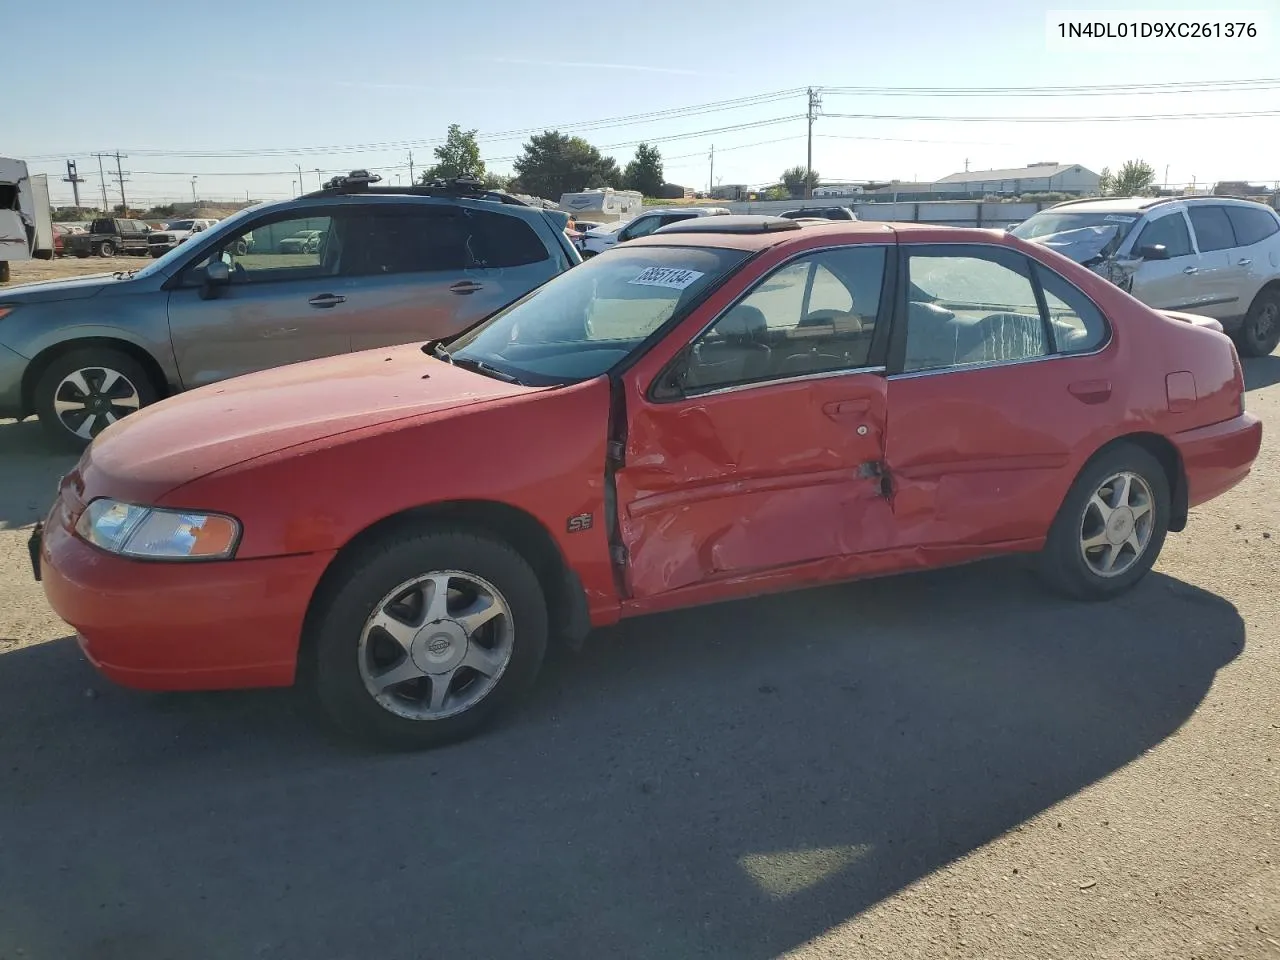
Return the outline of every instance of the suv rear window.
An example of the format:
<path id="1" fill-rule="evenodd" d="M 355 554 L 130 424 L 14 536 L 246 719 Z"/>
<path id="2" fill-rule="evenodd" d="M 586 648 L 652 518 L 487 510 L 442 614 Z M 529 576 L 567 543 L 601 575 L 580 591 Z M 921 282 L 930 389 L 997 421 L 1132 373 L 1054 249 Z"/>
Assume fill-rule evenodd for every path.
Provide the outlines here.
<path id="1" fill-rule="evenodd" d="M 1248 246 L 1259 242 L 1280 231 L 1280 226 L 1275 215 L 1264 209 L 1239 206 L 1226 206 L 1225 210 L 1235 234 L 1237 245 Z"/>
<path id="2" fill-rule="evenodd" d="M 487 267 L 492 268 L 514 267 L 538 263 L 549 259 L 549 252 L 533 228 L 521 218 L 504 214 L 476 211 L 469 211 L 473 237 L 480 241 L 481 255 Z"/>
<path id="3" fill-rule="evenodd" d="M 115 219 L 97 219 L 92 222 L 90 229 L 90 233 L 98 234 L 101 233 L 115 233 L 117 230 Z"/>

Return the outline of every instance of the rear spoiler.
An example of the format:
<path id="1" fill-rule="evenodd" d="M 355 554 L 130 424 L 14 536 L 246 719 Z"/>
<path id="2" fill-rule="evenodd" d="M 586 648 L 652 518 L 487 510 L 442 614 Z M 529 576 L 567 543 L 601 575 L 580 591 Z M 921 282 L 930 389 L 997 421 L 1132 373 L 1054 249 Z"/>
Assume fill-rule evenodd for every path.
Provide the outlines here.
<path id="1" fill-rule="evenodd" d="M 566 228 L 570 218 L 568 213 L 558 210 L 543 209 L 543 213 L 550 221 L 557 231 L 562 231 Z"/>

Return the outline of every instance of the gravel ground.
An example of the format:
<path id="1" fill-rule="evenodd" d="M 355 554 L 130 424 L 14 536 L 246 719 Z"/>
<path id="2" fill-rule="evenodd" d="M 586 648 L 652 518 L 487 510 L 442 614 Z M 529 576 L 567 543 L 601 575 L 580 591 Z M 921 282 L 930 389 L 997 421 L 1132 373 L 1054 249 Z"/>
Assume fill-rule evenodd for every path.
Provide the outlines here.
<path id="1" fill-rule="evenodd" d="M 114 688 L 93 674 L 29 577 L 24 531 L 46 507 L 70 459 L 48 452 L 33 421 L 0 427 L 0 960 L 493 957 L 624 958 L 909 957 L 1280 958 L 1280 499 L 1276 495 L 1280 442 L 1273 427 L 1249 481 L 1195 513 L 1186 532 L 1170 538 L 1156 572 L 1131 594 L 1111 604 L 1079 605 L 1046 597 L 1018 563 L 1000 562 L 657 616 L 594 639 L 582 655 L 551 663 L 529 704 L 500 728 L 467 744 L 424 755 L 369 755 L 328 734 L 303 696 L 282 691 L 209 695 L 143 695 Z M 1250 409 L 1280 424 L 1280 356 L 1248 362 Z"/>

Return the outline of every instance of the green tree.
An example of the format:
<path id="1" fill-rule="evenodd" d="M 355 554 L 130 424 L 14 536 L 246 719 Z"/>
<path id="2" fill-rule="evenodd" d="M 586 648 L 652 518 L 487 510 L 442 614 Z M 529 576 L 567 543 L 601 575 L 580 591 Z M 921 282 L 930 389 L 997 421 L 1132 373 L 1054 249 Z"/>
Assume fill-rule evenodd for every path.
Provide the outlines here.
<path id="1" fill-rule="evenodd" d="M 775 185 L 768 188 L 763 192 L 762 199 L 769 200 L 785 200 L 791 198 L 791 194 L 787 187 L 780 185 Z"/>
<path id="2" fill-rule="evenodd" d="M 483 181 L 486 188 L 493 190 L 508 190 L 512 189 L 513 178 L 509 176 L 492 172 L 488 172 L 483 176 Z"/>
<path id="3" fill-rule="evenodd" d="M 1138 196 L 1146 194 L 1154 187 L 1156 174 L 1154 169 L 1144 161 L 1139 159 L 1124 162 L 1118 171 L 1113 174 L 1109 167 L 1104 167 L 1100 175 L 1100 189 L 1103 195 L 1116 196 Z"/>
<path id="4" fill-rule="evenodd" d="M 809 171 L 807 175 L 804 166 L 795 166 L 784 171 L 781 178 L 782 184 L 787 190 L 791 198 L 799 198 L 805 195 L 806 181 L 810 187 L 818 186 L 819 175 L 816 170 Z"/>
<path id="5" fill-rule="evenodd" d="M 601 155 L 598 149 L 579 137 L 571 137 L 553 129 L 534 136 L 524 145 L 522 154 L 513 164 L 520 187 L 525 193 L 551 200 L 558 200 L 562 194 L 595 187 L 617 186 L 622 178 L 616 163 L 612 158 Z"/>
<path id="6" fill-rule="evenodd" d="M 657 197 L 661 194 L 664 181 L 663 165 L 659 149 L 642 142 L 637 148 L 634 159 L 625 167 L 624 182 L 626 188 L 638 191 L 644 196 Z"/>
<path id="7" fill-rule="evenodd" d="M 438 179 L 471 178 L 481 179 L 485 177 L 485 166 L 480 155 L 480 149 L 476 138 L 477 130 L 463 131 L 459 124 L 451 124 L 448 128 L 445 142 L 433 149 L 437 162 L 424 171 L 421 178 L 423 182 Z"/>

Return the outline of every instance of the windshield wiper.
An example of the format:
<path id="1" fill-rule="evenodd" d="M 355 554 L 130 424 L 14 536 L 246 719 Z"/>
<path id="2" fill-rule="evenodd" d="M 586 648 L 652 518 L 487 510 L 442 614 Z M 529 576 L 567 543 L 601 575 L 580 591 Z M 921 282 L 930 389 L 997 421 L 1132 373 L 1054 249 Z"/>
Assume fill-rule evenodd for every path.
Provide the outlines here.
<path id="1" fill-rule="evenodd" d="M 115 279 L 125 279 L 130 278 L 138 272 L 137 270 L 131 270 L 129 271 L 117 271 L 112 274 Z"/>
<path id="2" fill-rule="evenodd" d="M 449 363 L 453 362 L 452 356 L 444 346 L 442 341 L 441 340 L 431 341 L 423 345 L 424 352 L 429 351 L 431 355 L 445 362 Z"/>
<path id="3" fill-rule="evenodd" d="M 449 362 L 502 381 L 518 385 L 524 385 L 519 379 L 504 371 L 477 359 L 469 357 L 452 357 Z"/>

